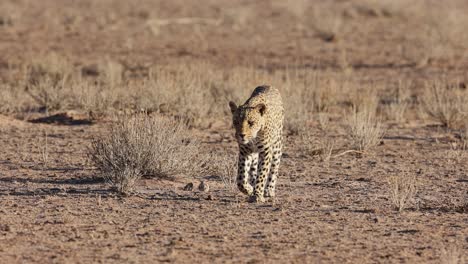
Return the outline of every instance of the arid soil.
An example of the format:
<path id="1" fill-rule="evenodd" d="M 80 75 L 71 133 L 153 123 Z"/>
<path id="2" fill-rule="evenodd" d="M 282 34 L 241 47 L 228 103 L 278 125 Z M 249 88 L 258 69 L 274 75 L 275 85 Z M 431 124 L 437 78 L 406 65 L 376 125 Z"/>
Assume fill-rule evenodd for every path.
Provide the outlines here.
<path id="1" fill-rule="evenodd" d="M 468 151 L 461 148 L 460 130 L 445 127 L 436 120 L 421 117 L 421 110 L 412 104 L 402 122 L 384 120 L 385 133 L 379 144 L 364 153 L 346 152 L 349 140 L 345 111 L 337 110 L 331 115 L 329 127 L 321 130 L 317 116 L 308 116 L 306 122 L 311 143 L 294 133 L 286 131 L 284 152 L 276 198 L 263 204 L 252 204 L 234 188 L 223 183 L 220 175 L 177 176 L 173 179 L 141 179 L 133 195 L 121 196 L 113 192 L 90 163 L 87 154 L 91 139 L 107 129 L 109 118 L 92 119 L 85 113 L 85 122 L 29 122 L 34 119 L 51 115 L 35 105 L 26 111 L 7 110 L 0 115 L 0 263 L 314 263 L 466 263 L 468 257 Z M 417 1 L 419 8 L 399 0 L 392 4 L 382 5 L 375 1 L 330 1 L 326 4 L 295 0 L 288 5 L 278 1 L 120 1 L 112 0 L 92 1 L 24 0 L 0 2 L 0 84 L 15 84 L 20 78 L 21 68 L 35 58 L 53 52 L 69 60 L 76 68 L 85 70 L 110 58 L 125 66 L 127 74 L 136 79 L 148 75 L 147 69 L 153 65 L 207 62 L 223 69 L 247 67 L 273 72 L 293 68 L 356 76 L 363 83 L 375 83 L 383 95 L 387 92 L 385 84 L 394 84 L 400 78 L 413 81 L 411 96 L 416 98 L 422 87 L 417 85 L 434 76 L 445 76 L 465 90 L 468 79 L 468 54 L 465 46 L 456 42 L 459 35 L 455 27 L 447 26 L 442 29 L 454 31 L 429 41 L 421 20 L 436 28 L 446 21 L 424 14 L 438 11 L 437 1 Z M 210 120 L 210 124 L 192 128 L 194 136 L 201 140 L 203 151 L 221 150 L 234 154 L 237 149 L 226 114 L 222 121 Z M 405 172 L 417 177 L 417 192 L 407 208 L 399 213 L 391 202 L 389 178 Z M 325 138 L 332 139 L 337 148 L 328 160 L 303 149 Z M 449 10 L 468 12 L 465 1 L 447 1 Z M 196 188 L 202 179 L 210 186 L 209 191 L 201 192 Z M 195 185 L 194 190 L 183 190 L 188 182 Z M 340 20 L 329 19 L 338 13 Z"/>

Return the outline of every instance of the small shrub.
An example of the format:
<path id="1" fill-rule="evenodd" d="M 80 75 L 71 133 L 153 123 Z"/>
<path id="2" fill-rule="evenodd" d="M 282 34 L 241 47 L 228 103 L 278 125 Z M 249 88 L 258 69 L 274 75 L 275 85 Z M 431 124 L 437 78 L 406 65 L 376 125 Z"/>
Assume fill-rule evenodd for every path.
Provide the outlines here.
<path id="1" fill-rule="evenodd" d="M 65 58 L 53 53 L 44 56 L 40 56 L 32 60 L 29 64 L 24 67 L 24 81 L 26 86 L 31 85 L 36 85 L 43 80 L 47 79 L 54 85 L 61 82 L 66 82 L 70 80 L 73 76 L 73 65 Z"/>
<path id="2" fill-rule="evenodd" d="M 26 91 L 34 100 L 38 105 L 48 111 L 54 110 L 58 110 L 66 107 L 68 102 L 67 100 L 69 96 L 66 88 L 64 79 L 60 80 L 53 80 L 48 77 L 39 80 L 33 84 L 29 85 Z"/>
<path id="3" fill-rule="evenodd" d="M 54 53 L 52 53 L 45 56 L 40 56 L 24 67 L 24 79 L 22 80 L 26 93 L 41 107 L 47 111 L 52 110 L 56 110 L 64 108 L 69 104 L 70 95 L 70 91 L 69 87 L 70 83 L 73 78 L 73 66 L 64 58 Z"/>
<path id="4" fill-rule="evenodd" d="M 421 102 L 422 110 L 430 117 L 440 122 L 444 126 L 450 128 L 455 128 L 462 121 L 466 118 L 468 109 L 467 107 L 468 101 L 466 92 L 454 85 L 449 85 L 447 80 L 437 80 L 427 83 L 423 94 L 421 98 Z"/>
<path id="5" fill-rule="evenodd" d="M 353 111 L 352 115 L 349 122 L 350 127 L 349 132 L 351 143 L 353 148 L 359 151 L 365 151 L 377 145 L 381 140 L 383 136 L 383 131 L 381 123 L 375 120 L 374 116 L 371 112 L 367 111 L 360 111 L 362 112 Z"/>
<path id="6" fill-rule="evenodd" d="M 395 209 L 401 212 L 413 201 L 417 191 L 417 180 L 415 175 L 406 172 L 400 175 L 396 175 L 389 177 L 388 182 L 389 187 L 390 199 Z"/>
<path id="7" fill-rule="evenodd" d="M 103 177 L 121 193 L 127 194 L 131 192 L 137 180 L 143 176 L 154 177 L 172 177 L 181 173 L 193 174 L 202 171 L 205 160 L 198 152 L 199 144 L 190 139 L 185 127 L 179 122 L 175 120 L 149 116 L 145 114 L 139 114 L 133 117 L 126 116 L 118 118 L 117 122 L 111 125 L 107 133 L 94 139 L 89 150 L 89 156 L 92 162 L 101 173 Z"/>

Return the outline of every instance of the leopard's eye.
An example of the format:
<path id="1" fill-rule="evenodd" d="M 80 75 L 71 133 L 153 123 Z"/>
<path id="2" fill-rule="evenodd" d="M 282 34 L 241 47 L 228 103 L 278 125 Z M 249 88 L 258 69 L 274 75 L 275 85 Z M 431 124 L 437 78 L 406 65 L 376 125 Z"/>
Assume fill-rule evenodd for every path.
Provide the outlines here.
<path id="1" fill-rule="evenodd" d="M 254 122 L 252 121 L 248 121 L 248 124 L 251 128 L 254 124 Z"/>

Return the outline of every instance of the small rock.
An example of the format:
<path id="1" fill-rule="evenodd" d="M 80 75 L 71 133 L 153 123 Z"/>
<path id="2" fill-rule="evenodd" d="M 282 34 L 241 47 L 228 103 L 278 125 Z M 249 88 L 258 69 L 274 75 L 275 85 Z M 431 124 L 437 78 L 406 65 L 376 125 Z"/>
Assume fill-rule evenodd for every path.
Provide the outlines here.
<path id="1" fill-rule="evenodd" d="M 0 231 L 4 231 L 8 232 L 12 231 L 12 229 L 9 225 L 5 224 L 6 225 L 1 225 L 0 227 Z"/>
<path id="2" fill-rule="evenodd" d="M 185 191 L 192 191 L 194 186 L 193 183 L 189 183 L 182 189 Z"/>
<path id="3" fill-rule="evenodd" d="M 209 185 L 203 181 L 202 180 L 198 187 L 198 190 L 202 192 L 209 192 Z"/>

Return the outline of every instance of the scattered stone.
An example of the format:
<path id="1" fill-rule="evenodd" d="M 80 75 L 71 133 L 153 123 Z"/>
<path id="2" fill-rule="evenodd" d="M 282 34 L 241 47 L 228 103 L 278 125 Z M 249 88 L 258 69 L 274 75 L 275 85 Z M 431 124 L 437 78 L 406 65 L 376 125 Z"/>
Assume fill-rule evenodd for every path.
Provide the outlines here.
<path id="1" fill-rule="evenodd" d="M 182 189 L 185 191 L 193 191 L 194 184 L 190 182 L 191 183 L 189 183 Z"/>
<path id="2" fill-rule="evenodd" d="M 7 224 L 3 224 L 5 225 L 0 225 L 0 231 L 3 231 L 8 232 L 12 231 L 12 228 Z"/>
<path id="3" fill-rule="evenodd" d="M 209 185 L 203 181 L 202 180 L 198 187 L 198 190 L 202 192 L 209 192 Z"/>

